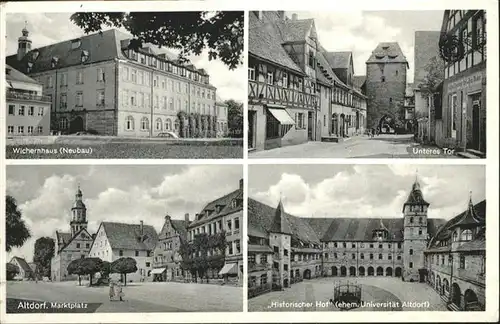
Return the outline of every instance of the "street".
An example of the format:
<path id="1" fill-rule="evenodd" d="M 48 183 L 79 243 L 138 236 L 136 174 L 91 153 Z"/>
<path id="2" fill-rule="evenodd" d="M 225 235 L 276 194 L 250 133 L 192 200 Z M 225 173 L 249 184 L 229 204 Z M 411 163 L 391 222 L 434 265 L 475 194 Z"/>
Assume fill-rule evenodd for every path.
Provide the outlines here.
<path id="1" fill-rule="evenodd" d="M 312 141 L 302 144 L 283 147 L 270 150 L 249 153 L 249 158 L 458 158 L 457 156 L 436 147 L 430 146 L 424 146 L 414 142 L 413 135 L 389 135 L 383 134 L 372 138 L 365 136 L 360 136 L 347 139 L 340 143 L 322 142 Z"/>
<path id="2" fill-rule="evenodd" d="M 122 288 L 125 294 L 124 302 L 114 301 L 110 302 L 108 296 L 109 288 L 105 286 L 99 287 L 89 287 L 85 285 L 78 286 L 78 282 L 14 282 L 8 281 L 7 286 L 7 300 L 14 298 L 18 299 L 55 302 L 102 303 L 95 312 L 218 312 L 243 311 L 242 287 L 223 286 L 210 284 L 176 283 L 172 282 L 131 284 Z"/>

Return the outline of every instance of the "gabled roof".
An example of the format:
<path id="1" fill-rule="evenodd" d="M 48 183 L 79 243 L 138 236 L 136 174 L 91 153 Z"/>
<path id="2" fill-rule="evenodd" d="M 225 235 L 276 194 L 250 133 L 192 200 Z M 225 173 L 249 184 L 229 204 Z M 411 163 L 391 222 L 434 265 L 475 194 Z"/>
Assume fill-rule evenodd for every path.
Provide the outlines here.
<path id="1" fill-rule="evenodd" d="M 238 204 L 235 208 L 230 205 L 233 200 L 243 200 L 243 189 L 238 189 L 217 199 L 209 203 L 204 207 L 200 213 L 201 217 L 200 217 L 189 224 L 189 227 L 195 226 L 206 222 L 217 217 L 233 213 L 242 210 L 242 205 Z M 218 213 L 215 206 L 220 206 L 221 208 Z M 208 216 L 206 214 L 208 210 Z"/>
<path id="2" fill-rule="evenodd" d="M 293 61 L 283 47 L 284 39 L 277 21 L 269 17 L 272 13 L 263 12 L 261 21 L 253 11 L 249 12 L 249 39 L 248 43 L 249 45 L 248 51 L 251 54 L 274 63 L 290 70 L 303 74 L 303 72 L 299 66 Z"/>
<path id="3" fill-rule="evenodd" d="M 182 241 L 187 239 L 187 228 L 189 224 L 190 223 L 183 220 L 171 219 L 170 216 L 167 216 L 164 224 L 159 234 L 158 235 L 158 239 L 162 239 L 166 238 L 166 230 L 168 227 L 166 226 L 166 222 L 169 221 L 172 227 L 178 234 Z"/>
<path id="4" fill-rule="evenodd" d="M 416 180 L 412 187 L 412 190 L 411 190 L 407 199 L 404 205 L 403 206 L 403 210 L 405 205 L 424 205 L 428 206 L 430 204 L 424 200 L 422 192 L 420 188 L 420 183 Z"/>
<path id="5" fill-rule="evenodd" d="M 269 231 L 273 233 L 280 233 L 287 234 L 291 235 L 292 233 L 288 219 L 284 209 L 284 207 L 281 200 L 280 200 L 274 216 L 273 223 Z"/>
<path id="6" fill-rule="evenodd" d="M 58 252 L 62 251 L 63 250 L 76 238 L 80 237 L 83 232 L 89 237 L 89 241 L 93 241 L 93 236 L 84 228 L 82 228 L 73 236 L 72 237 L 70 233 L 60 233 L 58 234 L 63 234 L 63 237 L 62 238 L 64 239 L 63 244 L 59 249 Z M 69 236 L 69 240 L 68 238 Z"/>
<path id="7" fill-rule="evenodd" d="M 348 51 L 345 51 L 341 52 L 325 52 L 324 54 L 326 59 L 329 63 L 333 69 L 348 69 L 350 64 L 350 60 L 352 56 L 352 52 Z"/>
<path id="8" fill-rule="evenodd" d="M 15 256 L 14 256 L 11 261 L 10 263 L 12 263 L 12 260 L 16 260 L 18 264 L 22 269 L 23 271 L 28 272 L 33 272 L 33 270 L 29 265 L 27 261 L 23 258 Z"/>
<path id="9" fill-rule="evenodd" d="M 5 72 L 6 81 L 14 81 L 28 83 L 35 84 L 39 85 L 40 83 L 39 82 L 17 70 L 11 66 L 7 64 L 6 65 L 5 67 L 6 73 Z"/>
<path id="10" fill-rule="evenodd" d="M 306 19 L 294 20 L 288 19 L 283 22 L 284 23 L 279 25 L 282 31 L 283 39 L 285 43 L 287 42 L 304 41 L 307 37 L 312 28 L 314 28 L 314 19 L 310 19 Z M 314 34 L 310 36 L 316 37 L 316 35 Z"/>
<path id="11" fill-rule="evenodd" d="M 64 247 L 72 238 L 72 237 L 71 233 L 63 232 L 56 231 L 56 235 L 58 243 L 63 245 Z"/>
<path id="12" fill-rule="evenodd" d="M 367 64 L 372 63 L 405 63 L 408 67 L 408 62 L 401 49 L 397 42 L 383 42 L 378 44 L 376 48 L 373 50 L 371 55 L 366 62 Z"/>
<path id="13" fill-rule="evenodd" d="M 106 234 L 106 236 L 112 249 L 141 250 L 152 251 L 154 248 L 158 240 L 158 236 L 156 231 L 151 225 L 143 225 L 143 232 L 145 237 L 141 240 L 141 231 L 140 229 L 141 225 L 137 224 L 131 224 L 107 222 L 102 222 L 100 226 L 102 227 Z"/>
<path id="14" fill-rule="evenodd" d="M 361 89 L 364 84 L 366 80 L 366 75 L 354 75 L 352 79 L 353 80 L 353 84 L 355 88 Z"/>

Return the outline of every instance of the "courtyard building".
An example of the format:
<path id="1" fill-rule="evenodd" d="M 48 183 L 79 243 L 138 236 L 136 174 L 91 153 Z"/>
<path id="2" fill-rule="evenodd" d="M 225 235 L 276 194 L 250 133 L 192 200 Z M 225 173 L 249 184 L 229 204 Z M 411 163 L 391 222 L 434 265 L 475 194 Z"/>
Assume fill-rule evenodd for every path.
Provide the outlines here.
<path id="1" fill-rule="evenodd" d="M 158 241 L 154 249 L 152 277 L 151 280 L 156 281 L 183 281 L 191 275 L 188 272 L 183 270 L 181 265 L 182 257 L 180 253 L 180 246 L 187 241 L 187 228 L 189 224 L 189 214 L 185 214 L 185 219 L 183 220 L 172 219 L 170 215 L 165 216 L 165 222 L 158 236 Z"/>
<path id="2" fill-rule="evenodd" d="M 11 136 L 48 135 L 50 131 L 50 97 L 43 95 L 43 87 L 40 83 L 8 65 L 7 64 L 5 69 L 6 91 L 6 102 L 5 107 L 7 108 L 6 121 L 7 136 Z"/>
<path id="3" fill-rule="evenodd" d="M 448 38 L 460 43 L 460 53 L 463 48 L 463 55 L 449 59 L 445 62 L 444 73 L 444 81 L 442 87 L 442 106 L 436 114 L 436 142 L 439 146 L 454 147 L 464 150 L 472 150 L 486 153 L 486 14 L 486 10 L 445 10 L 442 26 L 440 41 Z"/>
<path id="4" fill-rule="evenodd" d="M 32 267 L 25 259 L 20 257 L 15 256 L 8 262 L 11 264 L 15 265 L 19 271 L 14 277 L 13 279 L 16 280 L 34 280 L 35 278 L 35 272 Z"/>
<path id="5" fill-rule="evenodd" d="M 78 276 L 69 274 L 67 268 L 71 261 L 87 257 L 93 241 L 93 236 L 87 230 L 87 209 L 83 201 L 83 194 L 79 186 L 75 196 L 75 200 L 71 209 L 70 232 L 66 232 L 56 231 L 54 239 L 55 245 L 54 252 L 54 256 L 51 260 L 51 277 L 52 281 L 57 281 L 76 280 Z"/>
<path id="6" fill-rule="evenodd" d="M 153 252 L 158 240 L 158 235 L 153 226 L 145 225 L 141 220 L 139 224 L 132 224 L 108 222 L 102 222 L 99 227 L 96 234 L 89 253 L 89 257 L 94 257 L 111 263 L 117 259 L 129 257 L 136 261 L 137 271 L 126 275 L 127 282 L 140 282 L 152 280 L 153 260 Z"/>
<path id="7" fill-rule="evenodd" d="M 327 52 L 321 45 L 316 32 L 314 19 L 299 19 L 296 13 L 289 19 L 283 11 L 254 11 L 249 13 L 249 65 L 248 69 L 249 149 L 259 151 L 289 145 L 301 144 L 310 141 L 320 141 L 331 137 L 340 138 L 362 133 L 365 127 L 366 105 L 366 97 L 361 90 L 353 85 L 353 73 L 352 52 Z"/>
<path id="8" fill-rule="evenodd" d="M 217 126 L 216 129 L 217 133 L 217 137 L 225 137 L 229 135 L 228 122 L 228 105 L 225 103 L 221 101 L 217 101 L 215 105 L 216 105 Z"/>
<path id="9" fill-rule="evenodd" d="M 178 57 L 165 50 L 149 44 L 143 44 L 142 48 L 131 49 L 132 36 L 113 29 L 68 40 L 38 48 L 32 50 L 28 32 L 25 28 L 19 40 L 18 53 L 5 58 L 8 64 L 41 83 L 51 105 L 51 129 L 66 134 L 70 134 L 83 131 L 100 135 L 143 137 L 153 137 L 163 132 L 173 132 L 182 137 L 213 137 L 217 136 L 216 95 L 216 88 L 210 84 L 210 77 L 204 69 L 198 69 L 194 65 L 179 62 Z"/>
<path id="10" fill-rule="evenodd" d="M 396 124 L 404 119 L 404 100 L 406 91 L 407 77 L 407 71 L 409 64 L 398 43 L 394 42 L 383 42 L 378 44 L 366 62 L 366 77 L 367 113 L 367 127 L 377 129 L 382 133 L 394 133 L 399 125 Z"/>
<path id="11" fill-rule="evenodd" d="M 195 219 L 189 223 L 187 230 L 187 236 L 189 241 L 193 241 L 196 235 L 206 234 L 210 237 L 215 235 L 224 233 L 225 236 L 226 246 L 224 253 L 224 264 L 219 268 L 210 268 L 207 272 L 208 278 L 214 279 L 223 277 L 226 282 L 230 282 L 241 286 L 243 282 L 243 245 L 242 241 L 243 235 L 243 178 L 239 182 L 239 188 L 207 204 L 199 213 L 195 215 Z M 215 249 L 208 249 L 202 253 L 206 253 L 206 257 L 216 256 L 222 252 Z"/>
<path id="12" fill-rule="evenodd" d="M 418 178 L 413 184 L 407 199 L 402 207 L 402 218 L 367 218 L 299 217 L 286 213 L 282 201 L 274 208 L 252 199 L 248 200 L 248 272 L 249 298 L 273 290 L 281 290 L 296 282 L 321 276 L 328 277 L 359 277 L 374 276 L 397 277 L 406 282 L 424 283 L 428 282 L 434 285 L 437 271 L 445 271 L 445 267 L 437 267 L 430 263 L 431 255 L 440 252 L 457 255 L 453 257 L 456 267 L 453 276 L 460 286 L 462 293 L 469 288 L 465 284 L 467 278 L 476 278 L 477 286 L 473 290 L 478 303 L 484 305 L 484 237 L 479 229 L 484 223 L 484 202 L 474 206 L 470 205 L 468 211 L 448 221 L 440 218 L 428 218 L 429 203 L 424 199 Z M 436 242 L 442 242 L 441 236 L 452 233 L 445 228 L 470 229 L 464 234 L 467 239 L 458 244 L 444 248 L 435 248 Z M 462 265 L 461 272 L 456 270 L 464 257 L 468 265 Z M 472 293 L 468 292 L 468 301 L 472 300 Z M 461 302 L 458 306 L 463 308 L 465 304 Z M 449 284 L 453 283 L 448 276 Z"/>

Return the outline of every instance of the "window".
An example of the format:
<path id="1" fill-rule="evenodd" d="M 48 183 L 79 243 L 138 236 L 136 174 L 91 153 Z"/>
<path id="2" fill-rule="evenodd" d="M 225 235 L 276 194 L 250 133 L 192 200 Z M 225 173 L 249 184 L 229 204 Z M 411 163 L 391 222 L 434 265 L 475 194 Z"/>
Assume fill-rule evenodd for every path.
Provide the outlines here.
<path id="1" fill-rule="evenodd" d="M 151 266 L 150 262 L 147 262 L 145 263 L 146 267 L 150 267 Z"/>
<path id="2" fill-rule="evenodd" d="M 361 253 L 360 255 L 360 259 L 362 259 L 363 261 L 364 257 L 364 253 Z"/>
<path id="3" fill-rule="evenodd" d="M 355 242 L 354 244 L 353 242 L 351 245 L 352 248 L 355 248 L 356 246 Z"/>
<path id="4" fill-rule="evenodd" d="M 47 83 L 49 88 L 53 87 L 53 78 L 54 77 L 50 76 L 49 75 Z"/>
<path id="5" fill-rule="evenodd" d="M 409 222 L 412 224 L 414 222 L 414 218 L 412 217 L 410 217 Z"/>
<path id="6" fill-rule="evenodd" d="M 97 90 L 97 106 L 104 106 L 105 104 L 105 94 L 104 90 Z"/>
<path id="7" fill-rule="evenodd" d="M 453 242 L 458 241 L 458 234 L 455 230 L 455 232 L 453 232 L 452 236 L 452 240 Z"/>
<path id="8" fill-rule="evenodd" d="M 347 246 L 347 245 L 344 241 L 343 243 L 343 248 L 346 248 Z"/>
<path id="9" fill-rule="evenodd" d="M 392 255 L 390 254 L 388 254 L 388 260 L 392 260 Z"/>
<path id="10" fill-rule="evenodd" d="M 338 257 L 337 253 L 334 253 L 334 258 L 337 259 Z"/>
<path id="11" fill-rule="evenodd" d="M 25 115 L 25 106 L 20 106 L 18 111 L 18 115 L 23 116 Z"/>
<path id="12" fill-rule="evenodd" d="M 356 259 L 356 254 L 354 253 L 353 252 L 352 257 L 353 260 Z"/>
<path id="13" fill-rule="evenodd" d="M 381 254 L 379 254 L 378 257 L 379 260 L 383 260 L 383 255 Z"/>
<path id="14" fill-rule="evenodd" d="M 389 99 L 390 104 L 391 103 L 392 103 L 393 100 L 391 96 Z"/>
<path id="15" fill-rule="evenodd" d="M 337 242 L 334 242 L 334 247 L 337 248 Z"/>
<path id="16" fill-rule="evenodd" d="M 100 82 L 104 82 L 105 80 L 105 73 L 103 68 L 97 68 L 97 81 Z M 141 71 L 140 75 L 142 79 L 143 77 L 143 73 Z M 143 82 L 143 81 L 144 80 L 140 81 Z"/>
<path id="17" fill-rule="evenodd" d="M 68 120 L 66 118 L 62 118 L 59 122 L 59 125 L 60 129 L 64 130 L 68 128 Z"/>
<path id="18" fill-rule="evenodd" d="M 28 135 L 32 135 L 33 133 L 33 128 L 35 127 L 31 126 L 28 126 L 27 131 L 28 129 Z"/>
<path id="19" fill-rule="evenodd" d="M 84 106 L 83 105 L 83 92 L 77 92 L 76 95 L 76 99 L 75 106 L 80 107 Z"/>
<path id="20" fill-rule="evenodd" d="M 130 98 L 130 102 L 132 106 L 137 106 L 136 95 L 138 93 L 134 92 L 131 92 Z"/>
<path id="21" fill-rule="evenodd" d="M 8 126 L 8 134 L 14 134 L 14 126 Z"/>
<path id="22" fill-rule="evenodd" d="M 137 249 L 135 252 L 135 256 L 138 257 L 139 256 L 139 252 Z"/>
<path id="23" fill-rule="evenodd" d="M 304 113 L 297 113 L 296 121 L 297 129 L 304 129 L 305 127 Z"/>
<path id="24" fill-rule="evenodd" d="M 315 57 L 314 52 L 313 50 L 309 50 L 308 63 L 308 64 L 310 67 L 315 68 Z"/>
<path id="25" fill-rule="evenodd" d="M 238 230 L 239 228 L 239 218 L 235 218 L 234 221 L 234 226 L 235 230 Z"/>
<path id="26" fill-rule="evenodd" d="M 272 86 L 273 82 L 273 73 L 269 72 L 267 74 L 267 78 L 266 80 L 267 84 L 271 84 Z"/>
<path id="27" fill-rule="evenodd" d="M 9 105 L 8 108 L 8 114 L 11 115 L 15 115 L 15 105 Z"/>
<path id="28" fill-rule="evenodd" d="M 61 87 L 66 86 L 67 86 L 67 74 L 65 73 L 64 72 L 61 76 Z"/>
<path id="29" fill-rule="evenodd" d="M 81 244 L 80 243 L 76 243 L 76 248 L 80 248 Z"/>
<path id="30" fill-rule="evenodd" d="M 157 118 L 156 121 L 156 129 L 157 131 L 161 131 L 162 129 L 162 123 L 163 125 L 161 118 Z"/>
<path id="31" fill-rule="evenodd" d="M 18 134 L 24 134 L 24 126 L 18 126 Z"/>
<path id="32" fill-rule="evenodd" d="M 413 249 L 410 249 L 409 251 L 409 255 L 413 255 Z"/>
<path id="33" fill-rule="evenodd" d="M 422 229 L 419 229 L 418 234 L 421 235 L 422 235 L 423 231 L 422 233 Z"/>
<path id="34" fill-rule="evenodd" d="M 385 76 L 381 76 L 381 82 L 385 82 Z"/>
<path id="35" fill-rule="evenodd" d="M 34 107 L 32 106 L 31 105 L 28 109 L 28 116 L 34 116 Z"/>
<path id="36" fill-rule="evenodd" d="M 381 249 L 383 248 L 383 244 L 379 244 L 378 248 Z"/>
<path id="37" fill-rule="evenodd" d="M 450 118 L 451 128 L 451 136 L 452 138 L 456 138 L 457 126 L 457 121 L 456 123 L 457 115 L 457 96 L 455 93 L 451 98 L 451 114 Z"/>
<path id="38" fill-rule="evenodd" d="M 149 130 L 149 121 L 147 117 L 143 117 L 141 120 L 141 129 L 142 131 L 146 131 Z"/>
<path id="39" fill-rule="evenodd" d="M 472 231 L 470 230 L 464 230 L 461 235 L 461 241 L 471 241 L 472 239 Z"/>
<path id="40" fill-rule="evenodd" d="M 83 71 L 79 70 L 81 71 L 77 71 L 76 85 L 77 84 L 82 84 L 84 83 L 83 78 Z"/>
<path id="41" fill-rule="evenodd" d="M 374 247 L 374 244 L 372 243 L 370 243 L 369 247 L 372 248 Z"/>
<path id="42" fill-rule="evenodd" d="M 371 261 L 372 260 L 373 260 L 374 257 L 372 253 L 371 252 L 369 256 Z"/>
<path id="43" fill-rule="evenodd" d="M 459 264 L 460 269 L 465 269 L 466 267 L 466 265 L 465 256 L 461 255 L 460 258 L 460 266 Z"/>
<path id="44" fill-rule="evenodd" d="M 402 256 L 401 255 L 397 255 L 397 260 L 401 260 L 402 258 Z"/>
<path id="45" fill-rule="evenodd" d="M 288 87 L 288 75 L 289 74 L 285 73 L 284 72 L 282 82 L 282 86 L 286 88 Z"/>
<path id="46" fill-rule="evenodd" d="M 413 262 L 409 262 L 409 268 L 413 268 Z"/>

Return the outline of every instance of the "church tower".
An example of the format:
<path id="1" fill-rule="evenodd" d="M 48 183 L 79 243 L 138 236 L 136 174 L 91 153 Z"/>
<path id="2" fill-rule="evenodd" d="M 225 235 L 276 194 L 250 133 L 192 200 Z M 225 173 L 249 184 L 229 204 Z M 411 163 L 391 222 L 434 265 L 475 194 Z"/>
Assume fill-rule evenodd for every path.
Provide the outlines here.
<path id="1" fill-rule="evenodd" d="M 411 191 L 403 207 L 404 226 L 403 259 L 404 264 L 403 281 L 421 281 L 421 276 L 420 272 L 424 270 L 424 251 L 426 248 L 428 239 L 427 226 L 427 212 L 429 203 L 425 201 L 417 178 L 416 178 Z M 422 276 L 426 275 L 422 273 Z"/>
<path id="2" fill-rule="evenodd" d="M 79 185 L 77 192 L 75 196 L 75 201 L 71 210 L 72 214 L 72 218 L 70 224 L 72 237 L 79 231 L 82 229 L 86 229 L 87 227 L 86 211 L 86 207 L 82 200 L 83 195 Z"/>
<path id="3" fill-rule="evenodd" d="M 269 240 L 271 248 L 273 249 L 272 262 L 273 283 L 285 288 L 290 286 L 290 277 L 289 273 L 291 270 L 291 237 L 292 231 L 284 209 L 281 198 L 277 207 L 271 228 L 269 232 Z"/>
<path id="4" fill-rule="evenodd" d="M 21 61 L 26 54 L 31 51 L 32 42 L 29 38 L 29 32 L 25 26 L 22 30 L 22 36 L 18 38 L 18 42 L 17 59 L 19 61 Z"/>

